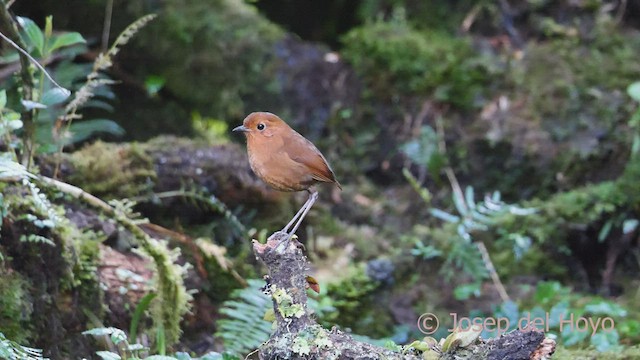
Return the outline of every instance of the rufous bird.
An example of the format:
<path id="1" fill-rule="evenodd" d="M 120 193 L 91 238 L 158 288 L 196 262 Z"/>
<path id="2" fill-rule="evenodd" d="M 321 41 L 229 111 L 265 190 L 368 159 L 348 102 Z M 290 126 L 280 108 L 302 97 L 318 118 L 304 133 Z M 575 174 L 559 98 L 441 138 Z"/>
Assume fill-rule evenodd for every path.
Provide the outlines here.
<path id="1" fill-rule="evenodd" d="M 252 169 L 256 175 L 273 188 L 280 191 L 293 192 L 306 190 L 310 194 L 308 199 L 287 225 L 281 230 L 287 235 L 284 240 L 290 240 L 317 199 L 318 193 L 313 186 L 318 183 L 333 183 L 342 188 L 328 162 L 315 145 L 290 127 L 287 123 L 274 114 L 266 112 L 253 112 L 245 118 L 242 125 L 234 128 L 232 132 L 241 132 L 245 134 L 247 143 L 248 158 Z"/>

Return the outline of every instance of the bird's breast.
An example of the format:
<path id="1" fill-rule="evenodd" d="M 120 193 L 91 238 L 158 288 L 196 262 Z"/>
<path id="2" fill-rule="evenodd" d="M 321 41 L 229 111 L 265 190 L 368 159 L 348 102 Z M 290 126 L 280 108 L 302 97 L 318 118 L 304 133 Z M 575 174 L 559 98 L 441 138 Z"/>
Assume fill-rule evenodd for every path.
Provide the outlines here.
<path id="1" fill-rule="evenodd" d="M 301 191 L 309 188 L 315 182 L 312 176 L 304 165 L 293 160 L 279 147 L 275 146 L 264 146 L 248 143 L 248 156 L 251 168 L 256 175 L 276 190 L 285 191 Z"/>

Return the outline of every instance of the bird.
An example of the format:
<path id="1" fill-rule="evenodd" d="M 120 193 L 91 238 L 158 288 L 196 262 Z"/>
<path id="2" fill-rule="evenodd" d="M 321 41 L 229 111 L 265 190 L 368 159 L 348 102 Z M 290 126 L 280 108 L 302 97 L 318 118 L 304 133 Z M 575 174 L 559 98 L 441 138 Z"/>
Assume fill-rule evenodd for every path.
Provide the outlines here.
<path id="1" fill-rule="evenodd" d="M 244 119 L 242 125 L 236 127 L 231 131 L 243 133 L 246 137 L 248 157 L 251 169 L 262 180 L 276 190 L 287 192 L 307 191 L 309 195 L 308 199 L 291 220 L 281 231 L 286 234 L 285 238 L 276 245 L 276 249 L 282 242 L 290 240 L 317 199 L 319 194 L 314 185 L 321 183 L 330 183 L 342 188 L 327 160 L 314 144 L 289 126 L 286 122 L 276 115 L 268 112 L 253 112 Z"/>

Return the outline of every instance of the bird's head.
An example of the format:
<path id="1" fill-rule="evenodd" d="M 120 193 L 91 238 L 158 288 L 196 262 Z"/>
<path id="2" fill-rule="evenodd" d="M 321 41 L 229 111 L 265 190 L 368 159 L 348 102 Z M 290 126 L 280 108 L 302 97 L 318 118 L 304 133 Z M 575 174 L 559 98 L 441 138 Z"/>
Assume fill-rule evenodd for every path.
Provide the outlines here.
<path id="1" fill-rule="evenodd" d="M 244 119 L 243 124 L 233 129 L 232 132 L 241 132 L 245 134 L 248 139 L 253 138 L 270 138 L 284 130 L 288 129 L 289 127 L 284 121 L 274 114 L 266 112 L 253 112 Z"/>

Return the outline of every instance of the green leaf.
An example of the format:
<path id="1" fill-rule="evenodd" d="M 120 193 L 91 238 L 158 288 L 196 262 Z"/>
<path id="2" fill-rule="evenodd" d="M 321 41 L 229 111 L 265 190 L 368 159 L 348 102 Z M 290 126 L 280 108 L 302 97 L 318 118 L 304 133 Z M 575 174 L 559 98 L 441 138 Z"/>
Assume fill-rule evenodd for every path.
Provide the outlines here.
<path id="1" fill-rule="evenodd" d="M 623 230 L 623 234 L 628 234 L 636 230 L 640 222 L 636 219 L 627 219 L 623 222 L 622 226 Z"/>
<path id="2" fill-rule="evenodd" d="M 164 77 L 156 75 L 149 75 L 145 80 L 145 86 L 147 90 L 148 95 L 152 96 L 158 93 L 164 86 L 166 82 L 166 80 Z"/>
<path id="3" fill-rule="evenodd" d="M 609 301 L 603 300 L 596 300 L 584 306 L 584 311 L 592 315 L 601 315 L 613 317 L 623 317 L 627 316 L 627 311 L 621 306 L 615 303 Z"/>
<path id="4" fill-rule="evenodd" d="M 472 283 L 470 284 L 466 284 L 458 286 L 454 289 L 454 297 L 458 300 L 464 301 L 472 297 L 470 296 L 479 296 L 481 293 L 481 288 L 480 283 Z"/>
<path id="5" fill-rule="evenodd" d="M 108 351 L 97 351 L 96 354 L 97 355 L 102 359 L 105 360 L 121 360 L 121 358 L 118 354 Z"/>
<path id="6" fill-rule="evenodd" d="M 28 111 L 35 109 L 45 109 L 48 107 L 44 104 L 33 101 L 27 100 L 21 100 L 21 102 L 24 108 Z"/>
<path id="7" fill-rule="evenodd" d="M 416 240 L 415 247 L 411 250 L 411 254 L 415 256 L 419 256 L 426 260 L 433 258 L 438 257 L 442 255 L 442 251 L 439 250 L 432 245 L 424 245 L 421 241 Z"/>
<path id="8" fill-rule="evenodd" d="M 215 352 L 212 352 L 205 354 L 198 359 L 202 360 L 221 360 L 236 359 L 240 360 L 240 358 L 232 356 L 227 353 L 222 354 Z"/>
<path id="9" fill-rule="evenodd" d="M 63 34 L 54 36 L 50 41 L 49 48 L 49 52 L 53 52 L 58 49 L 64 47 L 78 44 L 87 43 L 80 33 L 74 32 L 69 32 Z"/>
<path id="10" fill-rule="evenodd" d="M 118 337 L 125 332 L 117 328 L 111 327 L 107 327 L 105 328 L 95 328 L 87 330 L 81 333 L 84 335 L 101 336 L 110 336 L 114 335 Z"/>
<path id="11" fill-rule="evenodd" d="M 57 105 L 65 101 L 70 95 L 70 94 L 67 90 L 55 87 L 46 91 L 42 96 L 40 100 L 41 103 L 47 106 Z"/>
<path id="12" fill-rule="evenodd" d="M 594 335 L 590 338 L 590 342 L 598 351 L 603 352 L 610 351 L 615 349 L 619 347 L 619 335 L 615 329 L 611 331 L 606 331 L 600 330 Z"/>
<path id="13" fill-rule="evenodd" d="M 145 349 L 145 348 L 142 344 L 136 343 L 134 344 L 130 344 L 126 347 L 127 351 L 133 352 Z"/>
<path id="14" fill-rule="evenodd" d="M 6 107 L 7 98 L 6 94 L 6 90 L 2 89 L 4 90 L 0 90 L 0 109 L 4 109 L 5 105 Z"/>
<path id="15" fill-rule="evenodd" d="M 33 46 L 33 48 L 38 50 L 38 55 L 43 55 L 42 51 L 44 46 L 44 36 L 41 30 L 37 25 L 37 24 L 30 19 L 25 17 L 17 17 L 18 22 L 24 31 L 27 37 L 27 45 Z"/>
<path id="16" fill-rule="evenodd" d="M 635 82 L 628 86 L 627 91 L 628 95 L 633 99 L 638 102 L 640 102 L 640 82 Z"/>
<path id="17" fill-rule="evenodd" d="M 417 341 L 414 341 L 410 344 L 406 346 L 409 348 L 413 348 L 417 350 L 422 352 L 430 350 L 431 346 L 428 343 L 416 340 Z"/>
<path id="18" fill-rule="evenodd" d="M 448 213 L 442 210 L 435 208 L 437 209 L 431 209 L 430 211 L 431 215 L 444 221 L 452 223 L 456 223 L 460 221 L 459 217 Z"/>
<path id="19" fill-rule="evenodd" d="M 469 210 L 462 194 L 458 194 L 455 190 L 452 194 L 452 199 L 455 206 L 459 214 L 463 217 L 465 217 L 469 215 Z"/>
<path id="20" fill-rule="evenodd" d="M 131 321 L 130 330 L 129 341 L 133 342 L 136 340 L 139 321 L 146 310 L 148 309 L 151 302 L 157 295 L 154 293 L 148 293 L 142 298 L 136 307 Z"/>
<path id="21" fill-rule="evenodd" d="M 556 294 L 558 293 L 561 288 L 561 283 L 554 281 L 549 282 L 542 282 L 538 283 L 535 295 L 535 301 L 540 304 L 544 304 L 555 298 Z"/>
<path id="22" fill-rule="evenodd" d="M 613 220 L 609 219 L 604 225 L 600 231 L 598 235 L 598 242 L 601 243 L 607 238 L 610 233 L 611 230 L 613 225 Z"/>
<path id="23" fill-rule="evenodd" d="M 559 326 L 562 321 L 568 317 L 570 309 L 569 308 L 569 301 L 565 299 L 559 302 L 552 307 L 549 312 L 549 327 L 555 328 Z"/>
<path id="24" fill-rule="evenodd" d="M 95 109 L 99 109 L 104 110 L 108 112 L 114 112 L 114 107 L 110 104 L 108 102 L 95 99 L 93 99 L 88 101 L 81 107 L 84 109 L 92 108 Z"/>
<path id="25" fill-rule="evenodd" d="M 246 353 L 254 349 L 269 338 L 271 331 L 271 322 L 263 320 L 263 316 L 266 310 L 272 307 L 271 300 L 260 290 L 265 284 L 263 280 L 249 279 L 247 288 L 236 290 L 231 294 L 231 299 L 224 302 L 220 311 L 226 317 L 217 321 L 216 325 L 217 329 L 215 336 L 221 338 L 227 351 L 236 354 L 241 354 Z"/>
<path id="26" fill-rule="evenodd" d="M 576 331 L 576 329 L 569 325 L 567 325 L 562 327 L 561 337 L 563 341 L 563 346 L 570 346 L 578 344 L 585 340 L 590 334 L 588 331 Z"/>
<path id="27" fill-rule="evenodd" d="M 475 209 L 476 205 L 475 201 L 474 188 L 471 186 L 467 186 L 465 189 L 465 199 L 469 209 Z"/>
<path id="28" fill-rule="evenodd" d="M 516 324 L 519 319 L 520 319 L 521 315 L 519 311 L 518 305 L 515 302 L 511 301 L 505 301 L 500 307 L 500 312 L 504 317 L 508 318 L 510 324 Z"/>
<path id="29" fill-rule="evenodd" d="M 20 120 L 12 120 L 8 122 L 8 125 L 9 129 L 13 130 L 17 130 L 23 127 L 23 122 Z"/>
<path id="30" fill-rule="evenodd" d="M 0 153 L 0 180 L 4 178 L 10 178 L 14 177 L 25 178 L 34 178 L 36 176 L 27 171 L 25 167 L 21 164 L 15 161 L 9 153 Z"/>
<path id="31" fill-rule="evenodd" d="M 51 37 L 53 32 L 52 16 L 50 15 L 46 17 L 45 24 L 45 28 L 44 35 L 47 39 Z"/>
<path id="32" fill-rule="evenodd" d="M 122 136 L 125 132 L 123 128 L 113 121 L 106 119 L 95 119 L 93 120 L 89 120 L 78 122 L 74 122 L 70 127 L 69 131 L 71 132 L 72 136 L 70 143 L 74 143 L 82 141 L 97 133 L 106 133 L 118 136 Z"/>

